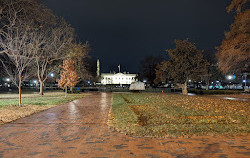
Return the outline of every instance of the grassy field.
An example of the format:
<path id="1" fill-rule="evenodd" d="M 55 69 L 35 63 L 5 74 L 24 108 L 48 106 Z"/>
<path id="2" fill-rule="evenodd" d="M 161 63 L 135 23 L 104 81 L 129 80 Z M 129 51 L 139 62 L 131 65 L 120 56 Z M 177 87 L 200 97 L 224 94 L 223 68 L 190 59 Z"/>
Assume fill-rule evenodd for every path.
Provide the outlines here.
<path id="1" fill-rule="evenodd" d="M 22 107 L 18 107 L 18 94 L 0 94 L 0 124 L 3 123 L 10 122 L 19 118 L 21 118 L 32 114 L 37 112 L 42 111 L 60 104 L 72 101 L 73 100 L 81 98 L 87 95 L 85 94 L 68 94 L 66 98 L 64 92 L 48 92 L 43 95 L 45 96 L 41 96 L 37 93 L 23 94 L 22 97 L 22 102 L 23 106 Z"/>
<path id="2" fill-rule="evenodd" d="M 214 98 L 194 96 L 186 96 L 175 94 L 161 94 L 139 93 L 125 93 L 123 94 L 114 94 L 113 96 L 112 113 L 113 127 L 127 134 L 132 134 L 142 136 L 155 136 L 159 137 L 172 136 L 181 136 L 204 135 L 216 135 L 220 134 L 227 135 L 244 135 L 250 133 L 250 127 L 249 120 L 250 112 L 249 108 L 250 104 L 249 102 L 227 100 Z"/>

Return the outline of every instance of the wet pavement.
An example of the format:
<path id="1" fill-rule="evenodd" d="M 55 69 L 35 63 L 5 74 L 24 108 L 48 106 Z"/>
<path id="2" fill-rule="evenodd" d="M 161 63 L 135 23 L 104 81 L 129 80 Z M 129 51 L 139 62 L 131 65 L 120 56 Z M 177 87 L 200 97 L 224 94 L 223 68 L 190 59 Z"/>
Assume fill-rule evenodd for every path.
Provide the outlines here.
<path id="1" fill-rule="evenodd" d="M 74 158 L 82 157 L 91 158 L 136 157 L 160 158 L 175 157 L 192 157 L 196 158 L 211 157 L 216 157 L 221 158 L 232 157 L 239 158 L 250 157 L 250 147 L 249 136 L 233 137 L 225 137 L 220 136 L 214 137 L 210 136 L 186 138 L 151 138 L 128 136 L 110 130 L 106 124 L 111 103 L 112 93 L 94 93 L 84 98 L 74 101 L 22 119 L 0 126 L 0 158 L 9 158 L 16 157 L 20 158 L 27 157 L 39 157 L 43 158 L 47 157 Z"/>

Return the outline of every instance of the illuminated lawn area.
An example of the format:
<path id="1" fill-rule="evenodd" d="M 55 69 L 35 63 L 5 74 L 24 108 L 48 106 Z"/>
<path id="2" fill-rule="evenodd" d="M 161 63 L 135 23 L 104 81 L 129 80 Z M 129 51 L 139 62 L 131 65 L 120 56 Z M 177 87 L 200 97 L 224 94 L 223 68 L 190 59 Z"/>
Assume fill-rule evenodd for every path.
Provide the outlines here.
<path id="1" fill-rule="evenodd" d="M 72 101 L 73 100 L 81 98 L 87 95 L 88 94 L 67 94 L 67 97 L 65 97 L 65 93 L 63 92 L 48 92 L 43 95 L 45 96 L 41 96 L 37 93 L 28 94 L 26 93 L 22 95 L 22 102 L 23 106 L 22 107 L 18 107 L 18 94 L 0 94 L 0 124 L 3 123 L 10 122 L 19 118 L 21 118 L 32 114 L 41 111 L 48 109 L 57 105 Z"/>
<path id="2" fill-rule="evenodd" d="M 195 96 L 186 96 L 175 94 L 163 94 L 141 93 L 125 93 L 123 94 L 113 94 L 112 115 L 112 126 L 118 130 L 127 134 L 130 134 L 142 136 L 155 136 L 159 137 L 170 136 L 181 136 L 204 135 L 217 135 L 221 134 L 226 135 L 245 135 L 250 133 L 250 125 L 249 121 L 250 111 L 249 109 L 250 103 L 248 102 L 227 100 L 214 98 Z"/>

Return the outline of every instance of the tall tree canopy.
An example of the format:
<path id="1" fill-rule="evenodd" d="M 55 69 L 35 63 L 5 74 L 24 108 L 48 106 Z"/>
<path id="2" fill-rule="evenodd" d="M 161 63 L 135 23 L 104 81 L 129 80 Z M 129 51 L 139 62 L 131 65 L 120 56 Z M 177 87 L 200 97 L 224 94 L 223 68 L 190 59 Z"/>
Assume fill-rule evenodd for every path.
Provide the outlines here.
<path id="1" fill-rule="evenodd" d="M 229 31 L 225 33 L 225 38 L 222 42 L 221 46 L 217 47 L 218 51 L 216 55 L 218 59 L 218 64 L 220 69 L 225 73 L 232 72 L 236 72 L 249 71 L 250 69 L 250 35 L 250 9 L 245 7 L 247 3 L 250 3 L 246 0 L 233 0 L 226 10 L 229 12 L 233 12 L 231 11 L 236 10 L 236 13 L 234 22 L 231 26 Z"/>
<path id="2" fill-rule="evenodd" d="M 156 80 L 162 81 L 171 80 L 178 84 L 181 84 L 183 94 L 187 95 L 187 83 L 189 79 L 194 79 L 206 73 L 206 71 L 207 63 L 203 60 L 203 56 L 201 52 L 196 48 L 195 44 L 190 42 L 187 40 L 175 40 L 176 46 L 176 48 L 167 50 L 168 54 L 169 52 L 170 60 L 168 61 L 164 61 L 160 64 L 157 66 L 156 73 Z"/>

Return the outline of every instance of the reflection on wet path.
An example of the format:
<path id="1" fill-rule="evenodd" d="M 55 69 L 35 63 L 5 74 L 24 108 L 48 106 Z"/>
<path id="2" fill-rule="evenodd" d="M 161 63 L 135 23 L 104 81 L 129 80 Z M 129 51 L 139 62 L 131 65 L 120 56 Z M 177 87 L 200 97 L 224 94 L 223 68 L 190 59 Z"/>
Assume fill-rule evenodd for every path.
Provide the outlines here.
<path id="1" fill-rule="evenodd" d="M 110 108 L 112 93 L 94 93 L 86 97 L 48 110 L 25 118 L 20 119 L 11 123 L 0 126 L 0 158 L 23 157 L 59 157 L 72 158 L 85 157 L 89 158 L 94 157 L 153 157 L 157 158 L 162 157 L 240 157 L 249 157 L 249 137 L 212 137 L 212 136 L 188 138 L 148 138 L 128 136 L 110 130 L 106 124 L 107 116 Z"/>
<path id="2" fill-rule="evenodd" d="M 241 101 L 250 102 L 250 99 L 248 98 L 233 97 L 228 96 L 224 96 L 214 95 L 216 96 L 210 95 L 212 96 L 206 96 L 204 97 L 215 98 L 229 100 Z"/>
<path id="3" fill-rule="evenodd" d="M 250 101 L 249 99 L 236 98 L 230 97 L 222 97 L 220 98 L 230 100 L 243 101 Z M 219 97 L 218 96 L 218 98 L 219 98 Z"/>

